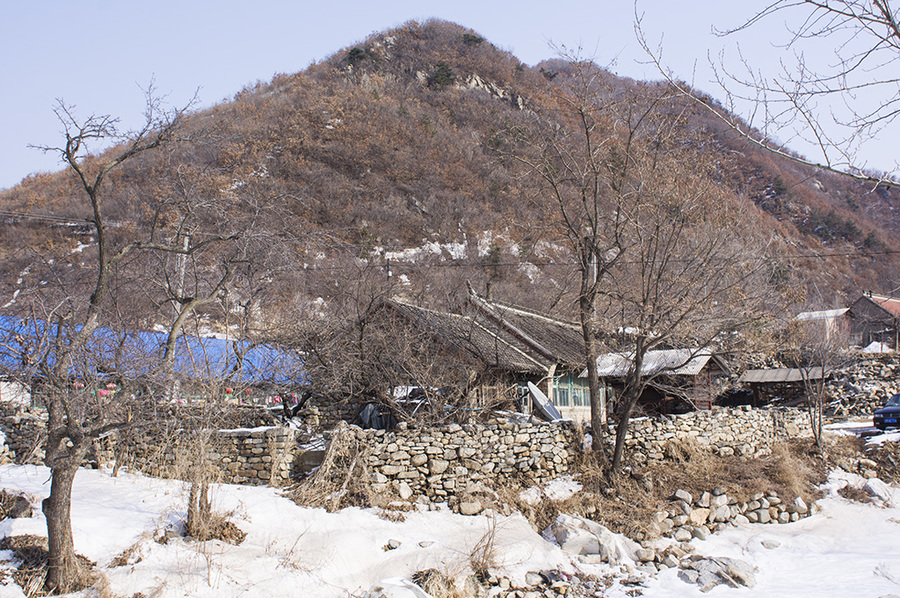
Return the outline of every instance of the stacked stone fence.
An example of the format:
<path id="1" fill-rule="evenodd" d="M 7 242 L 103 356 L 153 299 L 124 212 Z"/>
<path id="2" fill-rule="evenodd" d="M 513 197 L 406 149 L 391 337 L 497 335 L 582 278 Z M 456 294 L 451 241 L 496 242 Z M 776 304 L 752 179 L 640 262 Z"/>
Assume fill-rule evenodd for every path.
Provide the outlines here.
<path id="1" fill-rule="evenodd" d="M 191 431 L 178 430 L 166 436 L 150 433 L 122 438 L 112 434 L 95 442 L 94 456 L 100 464 L 115 462 L 154 477 L 190 479 L 199 466 L 207 466 L 213 469 L 212 479 L 224 483 L 281 486 L 288 485 L 296 475 L 295 462 L 298 451 L 293 429 L 279 426 L 212 431 L 206 430 Z"/>
<path id="2" fill-rule="evenodd" d="M 45 446 L 47 438 L 46 430 L 48 417 L 46 411 L 32 408 L 20 402 L 14 401 L 0 401 L 0 428 L 5 438 L 5 443 L 0 444 L 0 462 L 14 461 L 18 463 L 43 464 L 45 456 Z"/>
<path id="3" fill-rule="evenodd" d="M 367 449 L 366 460 L 375 482 L 375 490 L 384 489 L 391 485 L 408 488 L 411 493 L 440 501 L 464 493 L 469 485 L 490 481 L 492 485 L 498 481 L 516 479 L 542 483 L 571 472 L 581 435 L 571 422 L 547 423 L 514 422 L 504 418 L 488 420 L 487 425 L 452 425 L 440 428 L 383 430 L 365 430 L 352 426 L 347 429 Z"/>
<path id="4" fill-rule="evenodd" d="M 681 415 L 658 418 L 642 418 L 632 421 L 624 444 L 634 463 L 640 464 L 665 459 L 667 447 L 674 441 L 689 441 L 720 456 L 738 456 L 748 458 L 764 457 L 770 454 L 774 443 L 779 440 L 791 438 L 810 437 L 812 433 L 807 412 L 797 409 L 752 409 L 748 407 L 728 408 L 716 407 L 708 411 L 696 411 Z"/>
<path id="5" fill-rule="evenodd" d="M 304 422 L 316 429 L 333 429 L 341 422 L 352 422 L 361 408 L 361 404 L 340 400 L 331 400 L 323 396 L 313 396 L 300 410 L 298 414 Z"/>
<path id="6" fill-rule="evenodd" d="M 352 425 L 347 428 L 366 450 L 367 464 L 377 488 L 403 484 L 416 494 L 440 500 L 462 493 L 470 483 L 515 479 L 539 484 L 571 472 L 581 441 L 581 433 L 573 422 L 535 423 L 496 418 L 485 424 L 452 425 L 440 428 L 407 427 L 391 431 L 361 429 Z M 185 477 L 201 459 L 216 469 L 218 479 L 225 483 L 287 485 L 309 464 L 292 428 L 277 426 L 246 427 L 209 433 L 178 428 L 179 420 L 173 419 L 142 431 L 113 434 L 95 441 L 90 461 L 100 464 L 114 462 L 156 477 Z M 690 441 L 717 454 L 752 458 L 770 455 L 775 440 L 811 436 L 807 413 L 794 409 L 773 410 L 741 408 L 722 408 L 654 419 L 644 418 L 633 420 L 625 445 L 632 463 L 639 464 L 666 459 L 667 446 L 674 441 Z M 0 402 L 0 421 L 11 455 L 16 461 L 42 462 L 46 431 L 45 413 Z"/>

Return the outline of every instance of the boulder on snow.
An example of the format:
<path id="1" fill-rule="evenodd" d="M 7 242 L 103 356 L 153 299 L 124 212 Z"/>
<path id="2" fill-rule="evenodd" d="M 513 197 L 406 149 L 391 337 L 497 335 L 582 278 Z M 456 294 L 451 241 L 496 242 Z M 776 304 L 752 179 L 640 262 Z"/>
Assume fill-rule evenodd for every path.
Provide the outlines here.
<path id="1" fill-rule="evenodd" d="M 550 534 L 557 542 L 563 550 L 571 554 L 588 555 L 600 555 L 602 560 L 611 564 L 618 564 L 634 560 L 638 546 L 629 539 L 614 534 L 605 527 L 591 520 L 570 515 L 560 514 L 548 530 Z"/>
<path id="2" fill-rule="evenodd" d="M 702 592 L 707 592 L 718 585 L 727 584 L 733 587 L 739 587 L 744 586 L 752 589 L 756 584 L 754 575 L 755 567 L 742 560 L 723 557 L 697 557 L 685 565 L 683 570 L 679 572 L 679 578 L 688 583 L 696 584 Z"/>
<path id="3" fill-rule="evenodd" d="M 363 595 L 363 598 L 434 598 L 419 586 L 408 580 L 400 578 L 391 578 L 383 580 L 371 588 L 368 592 Z"/>
<path id="4" fill-rule="evenodd" d="M 870 478 L 866 480 L 863 488 L 869 495 L 880 500 L 886 508 L 894 506 L 894 494 L 891 486 L 887 484 L 883 481 L 877 478 Z"/>

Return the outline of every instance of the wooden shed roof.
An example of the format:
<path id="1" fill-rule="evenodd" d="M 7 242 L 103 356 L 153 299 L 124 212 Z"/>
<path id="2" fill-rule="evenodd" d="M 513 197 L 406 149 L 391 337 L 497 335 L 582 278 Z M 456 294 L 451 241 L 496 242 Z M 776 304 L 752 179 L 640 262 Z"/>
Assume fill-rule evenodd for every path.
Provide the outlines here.
<path id="1" fill-rule="evenodd" d="M 778 368 L 774 369 L 762 369 L 745 371 L 738 379 L 738 383 L 767 383 L 771 384 L 780 383 L 794 383 L 803 381 L 803 370 L 796 368 Z M 808 368 L 807 379 L 816 380 L 823 378 L 823 368 L 819 367 Z"/>

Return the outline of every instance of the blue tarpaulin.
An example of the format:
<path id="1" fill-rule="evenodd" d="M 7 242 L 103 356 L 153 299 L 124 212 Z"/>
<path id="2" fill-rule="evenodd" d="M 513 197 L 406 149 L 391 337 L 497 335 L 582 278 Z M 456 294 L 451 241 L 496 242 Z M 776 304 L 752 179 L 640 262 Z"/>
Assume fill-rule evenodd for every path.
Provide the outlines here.
<path id="1" fill-rule="evenodd" d="M 269 344 L 253 344 L 246 341 L 194 336 L 182 334 L 177 338 L 173 372 L 181 377 L 197 379 L 222 379 L 231 374 L 230 379 L 237 383 L 250 384 L 268 383 L 285 384 L 290 383 L 301 384 L 305 382 L 301 357 L 295 353 Z M 118 331 L 101 327 L 93 333 L 84 353 L 77 356 L 73 374 L 112 375 L 127 378 L 135 378 L 149 373 L 161 363 L 167 337 L 166 333 L 147 331 Z M 54 363 L 53 342 L 58 331 L 57 325 L 38 320 L 25 320 L 10 316 L 0 316 L 0 367 L 10 373 L 32 367 L 35 362 Z"/>

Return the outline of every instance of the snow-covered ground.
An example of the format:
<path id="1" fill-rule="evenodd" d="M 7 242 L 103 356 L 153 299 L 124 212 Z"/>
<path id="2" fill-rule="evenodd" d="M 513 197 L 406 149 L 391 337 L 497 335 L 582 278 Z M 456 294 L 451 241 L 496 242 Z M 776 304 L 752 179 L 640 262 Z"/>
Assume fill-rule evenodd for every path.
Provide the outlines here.
<path id="1" fill-rule="evenodd" d="M 702 542 L 694 541 L 697 553 L 712 556 L 739 558 L 756 566 L 756 586 L 751 589 L 734 590 L 722 584 L 704 595 L 696 586 L 686 584 L 678 579 L 676 568 L 663 571 L 647 583 L 644 596 L 676 598 L 753 595 L 762 597 L 823 598 L 900 596 L 900 491 L 892 487 L 893 506 L 855 503 L 841 498 L 834 492 L 847 483 L 860 485 L 865 481 L 855 475 L 836 472 L 830 476 L 828 486 L 832 493 L 817 503 L 821 509 L 818 513 L 794 523 L 783 525 L 751 525 L 730 528 Z"/>
<path id="2" fill-rule="evenodd" d="M 408 578 L 413 572 L 433 567 L 452 576 L 466 576 L 474 549 L 484 538 L 493 536 L 494 561 L 500 573 L 523 582 L 526 572 L 557 569 L 573 572 L 628 575 L 627 568 L 582 564 L 534 531 L 523 517 L 463 517 L 445 509 L 406 512 L 404 521 L 391 522 L 373 509 L 347 509 L 339 513 L 299 507 L 271 488 L 224 485 L 215 487 L 215 510 L 232 513 L 232 519 L 248 536 L 239 547 L 217 542 L 196 543 L 175 536 L 160 544 L 166 530 L 178 530 L 185 515 L 186 489 L 182 483 L 123 473 L 113 478 L 109 471 L 81 470 L 76 477 L 73 500 L 73 521 L 76 551 L 97 562 L 108 578 L 112 595 L 130 596 L 137 592 L 158 597 L 302 596 L 311 598 L 361 596 L 385 578 Z M 750 525 L 729 529 L 695 545 L 699 554 L 740 558 L 756 566 L 756 587 L 749 589 L 715 588 L 707 594 L 677 578 L 676 568 L 646 578 L 645 587 L 612 586 L 605 596 L 621 597 L 637 589 L 652 597 L 739 596 L 843 597 L 900 595 L 900 491 L 891 488 L 893 506 L 852 503 L 833 493 L 841 484 L 863 484 L 862 478 L 837 472 L 829 480 L 830 496 L 819 502 L 820 512 L 788 525 Z M 31 519 L 10 519 L 0 522 L 0 535 L 45 534 L 45 523 L 38 506 L 49 490 L 49 471 L 42 467 L 8 465 L 0 467 L 0 487 L 27 492 L 36 508 Z M 578 492 L 578 485 L 570 480 L 544 490 L 544 495 Z M 0 598 L 25 595 L 9 580 L 0 587 Z M 112 568 L 111 560 L 130 550 L 128 564 Z"/>

